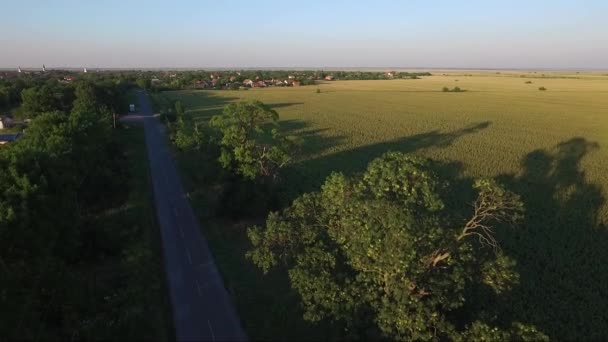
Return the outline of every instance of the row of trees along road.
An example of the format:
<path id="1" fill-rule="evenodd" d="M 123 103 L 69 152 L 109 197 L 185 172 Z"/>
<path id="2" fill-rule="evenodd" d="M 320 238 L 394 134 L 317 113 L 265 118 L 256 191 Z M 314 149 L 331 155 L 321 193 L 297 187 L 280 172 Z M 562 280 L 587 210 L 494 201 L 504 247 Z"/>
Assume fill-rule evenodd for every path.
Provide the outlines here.
<path id="1" fill-rule="evenodd" d="M 468 304 L 478 302 L 490 303 L 518 283 L 519 278 L 512 260 L 501 252 L 494 234 L 496 229 L 509 229 L 521 219 L 524 208 L 518 196 L 491 180 L 484 179 L 476 181 L 473 186 L 478 195 L 471 213 L 455 213 L 445 208 L 440 189 L 448 180 L 440 179 L 433 173 L 430 161 L 396 152 L 389 152 L 371 162 L 364 173 L 351 177 L 336 172 L 327 178 L 320 191 L 301 195 L 286 208 L 269 214 L 265 225 L 250 227 L 247 234 L 253 246 L 246 256 L 264 272 L 287 272 L 293 289 L 300 296 L 305 319 L 311 321 L 330 320 L 344 326 L 347 338 L 384 338 L 404 340 L 513 340 L 546 340 L 546 335 L 524 322 L 499 320 L 500 313 L 493 312 L 490 304 L 481 311 Z M 214 130 L 209 141 L 219 146 L 218 161 L 226 169 L 260 187 L 281 185 L 280 171 L 292 161 L 293 150 L 298 144 L 281 135 L 277 127 L 278 113 L 260 102 L 242 102 L 227 105 L 222 115 L 211 118 L 210 125 Z M 462 222 L 463 215 L 468 215 L 468 219 Z"/>
<path id="2" fill-rule="evenodd" d="M 124 202 L 128 176 L 125 157 L 112 129 L 112 113 L 117 111 L 124 100 L 124 85 L 109 81 L 82 81 L 72 88 L 62 85 L 55 89 L 47 84 L 24 89 L 21 94 L 23 105 L 17 110 L 22 117 L 31 119 L 22 138 L 7 146 L 0 148 L 0 304 L 1 309 L 0 326 L 1 335 L 7 339 L 22 339 L 53 338 L 62 339 L 99 337 L 103 329 L 93 332 L 101 326 L 108 328 L 119 325 L 122 314 L 113 314 L 100 307 L 89 307 L 97 301 L 82 296 L 90 286 L 81 276 L 96 258 L 113 248 L 102 237 L 95 224 L 104 211 Z"/>

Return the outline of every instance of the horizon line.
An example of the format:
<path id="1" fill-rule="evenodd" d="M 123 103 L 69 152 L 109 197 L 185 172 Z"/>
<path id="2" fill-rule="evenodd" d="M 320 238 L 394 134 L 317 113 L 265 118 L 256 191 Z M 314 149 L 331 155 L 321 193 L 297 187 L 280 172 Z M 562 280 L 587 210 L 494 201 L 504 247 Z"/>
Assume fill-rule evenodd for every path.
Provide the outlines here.
<path id="1" fill-rule="evenodd" d="M 473 70 L 490 71 L 494 70 L 509 71 L 603 71 L 608 71 L 608 67 L 508 67 L 456 67 L 436 66 L 432 67 L 419 66 L 415 67 L 399 66 L 310 66 L 241 66 L 228 67 L 212 66 L 188 66 L 184 67 L 166 66 L 136 66 L 107 67 L 103 66 L 45 66 L 45 70 L 69 70 L 67 71 L 84 69 L 91 70 L 123 70 L 127 71 L 150 70 L 182 70 L 186 71 L 223 70 L 331 70 L 335 71 L 366 70 Z M 41 70 L 43 65 L 38 66 L 4 66 L 0 67 L 0 71 L 12 71 L 20 68 L 27 71 L 32 70 Z"/>

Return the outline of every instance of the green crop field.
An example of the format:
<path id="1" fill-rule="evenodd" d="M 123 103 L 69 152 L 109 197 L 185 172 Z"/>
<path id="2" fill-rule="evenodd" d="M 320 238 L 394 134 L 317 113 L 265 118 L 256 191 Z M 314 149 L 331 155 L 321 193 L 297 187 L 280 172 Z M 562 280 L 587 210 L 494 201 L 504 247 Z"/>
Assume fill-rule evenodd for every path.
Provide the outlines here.
<path id="1" fill-rule="evenodd" d="M 501 247 L 517 261 L 521 284 L 498 304 L 505 316 L 512 315 L 537 326 L 551 337 L 562 339 L 574 339 L 582 333 L 593 339 L 608 336 L 608 319 L 605 310 L 608 305 L 608 239 L 606 230 L 608 219 L 608 73 L 436 71 L 433 76 L 415 80 L 352 81 L 325 82 L 316 86 L 285 88 L 253 89 L 246 91 L 190 91 L 168 92 L 164 95 L 183 102 L 192 121 L 203 122 L 221 111 L 224 104 L 244 99 L 257 99 L 272 106 L 280 115 L 282 131 L 286 134 L 302 137 L 303 145 L 293 172 L 286 177 L 289 185 L 304 191 L 315 189 L 331 171 L 355 172 L 363 169 L 369 161 L 389 150 L 408 152 L 432 158 L 445 166 L 441 172 L 448 172 L 466 183 L 472 178 L 482 176 L 496 177 L 522 196 L 526 207 L 526 219 L 520 227 L 501 236 Z M 242 270 L 250 267 L 242 256 L 220 257 L 218 261 L 234 293 L 248 331 L 254 339 L 272 336 L 267 330 L 281 331 L 280 337 L 291 338 L 289 324 L 281 328 L 264 326 L 258 312 L 246 307 L 256 291 L 237 285 L 243 278 L 227 268 Z M 239 253 L 220 243 L 222 233 L 210 232 L 213 248 L 228 253 Z M 442 92 L 442 87 L 465 89 L 462 93 Z M 240 249 L 247 243 L 240 239 Z"/>

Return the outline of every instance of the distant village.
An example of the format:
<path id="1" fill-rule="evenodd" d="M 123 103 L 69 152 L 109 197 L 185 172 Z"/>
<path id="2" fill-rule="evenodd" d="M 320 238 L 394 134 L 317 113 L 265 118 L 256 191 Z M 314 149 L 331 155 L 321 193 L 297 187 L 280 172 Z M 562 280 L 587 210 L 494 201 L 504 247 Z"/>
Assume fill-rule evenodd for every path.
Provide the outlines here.
<path id="1" fill-rule="evenodd" d="M 281 87 L 298 87 L 339 80 L 372 80 L 415 79 L 421 76 L 431 76 L 429 72 L 364 71 L 284 70 L 228 70 L 216 71 L 194 70 L 173 71 L 169 70 L 126 70 L 88 69 L 84 67 L 80 69 L 71 69 L 49 68 L 43 65 L 39 68 L 18 68 L 11 70 L 0 70 L 0 132 L 10 132 L 0 135 L 0 144 L 13 141 L 19 137 L 18 127 L 28 123 L 14 119 L 13 112 L 21 101 L 22 91 L 27 88 L 48 86 L 54 89 L 66 89 L 67 93 L 73 92 L 73 83 L 82 78 L 101 80 L 112 77 L 113 81 L 135 84 L 139 87 L 153 92 L 171 90 L 197 89 L 206 90 L 246 90 L 252 88 Z M 55 97 L 59 99 L 66 94 L 55 93 Z"/>

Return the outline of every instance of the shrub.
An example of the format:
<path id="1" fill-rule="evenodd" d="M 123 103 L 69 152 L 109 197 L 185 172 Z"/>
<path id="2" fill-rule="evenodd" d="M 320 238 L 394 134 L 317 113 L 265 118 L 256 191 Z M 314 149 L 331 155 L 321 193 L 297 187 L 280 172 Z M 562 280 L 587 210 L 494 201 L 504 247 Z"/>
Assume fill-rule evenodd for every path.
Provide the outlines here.
<path id="1" fill-rule="evenodd" d="M 451 90 L 447 87 L 443 87 L 442 91 L 444 92 L 448 92 Z"/>
<path id="2" fill-rule="evenodd" d="M 452 91 L 455 92 L 461 92 L 464 91 L 460 89 L 462 88 L 460 88 L 456 86 L 457 87 L 454 87 Z"/>
<path id="3" fill-rule="evenodd" d="M 540 91 L 546 91 L 547 89 L 543 86 L 542 86 L 538 88 Z"/>
<path id="4" fill-rule="evenodd" d="M 319 93 L 321 93 L 321 91 L 318 87 L 316 90 L 317 95 Z"/>
<path id="5" fill-rule="evenodd" d="M 530 81 L 526 81 L 525 84 L 531 84 L 534 82 Z"/>
<path id="6" fill-rule="evenodd" d="M 176 121 L 177 119 L 177 115 L 171 111 L 162 111 L 160 115 L 160 118 L 161 122 L 168 123 L 172 123 Z"/>

